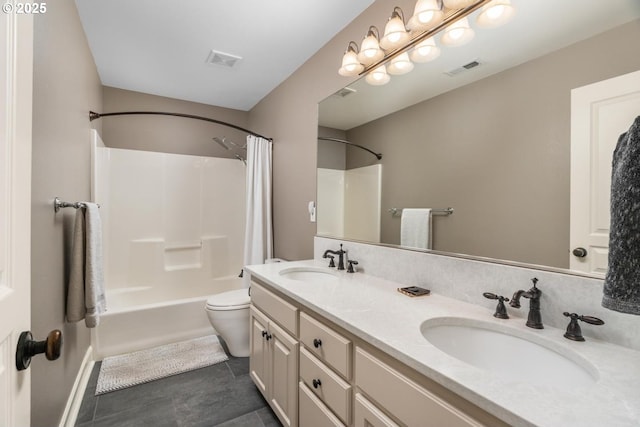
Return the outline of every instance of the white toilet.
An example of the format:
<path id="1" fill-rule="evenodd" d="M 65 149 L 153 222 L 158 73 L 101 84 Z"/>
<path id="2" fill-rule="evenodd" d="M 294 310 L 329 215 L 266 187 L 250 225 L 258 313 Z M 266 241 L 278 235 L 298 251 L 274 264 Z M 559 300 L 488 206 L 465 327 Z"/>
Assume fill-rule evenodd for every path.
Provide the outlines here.
<path id="1" fill-rule="evenodd" d="M 212 295 L 206 302 L 206 312 L 210 322 L 213 327 L 226 343 L 229 351 L 233 357 L 248 357 L 250 352 L 249 333 L 250 329 L 249 320 L 249 313 L 250 297 L 247 289 L 243 288 Z"/>

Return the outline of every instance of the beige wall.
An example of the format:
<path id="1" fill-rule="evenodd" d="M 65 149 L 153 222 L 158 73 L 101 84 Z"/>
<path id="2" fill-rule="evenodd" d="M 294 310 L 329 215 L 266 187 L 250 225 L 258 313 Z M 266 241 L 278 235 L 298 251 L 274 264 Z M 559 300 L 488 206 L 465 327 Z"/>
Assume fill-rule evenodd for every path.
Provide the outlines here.
<path id="1" fill-rule="evenodd" d="M 110 147 L 195 155 L 234 158 L 232 150 L 227 151 L 211 139 L 214 137 L 227 137 L 236 144 L 243 145 L 246 141 L 246 134 L 232 128 L 209 122 L 179 117 L 148 115 L 106 117 L 99 119 L 102 126 L 102 138 L 105 144 Z M 196 115 L 230 123 L 247 129 L 248 116 L 247 112 L 185 101 L 104 86 L 102 113 L 129 111 L 157 111 Z M 245 151 L 236 151 L 245 157 Z"/>
<path id="2" fill-rule="evenodd" d="M 35 338 L 44 339 L 50 330 L 59 329 L 63 332 L 62 356 L 56 361 L 48 362 L 42 354 L 34 358 L 31 365 L 32 393 L 31 412 L 32 426 L 52 426 L 58 424 L 82 361 L 90 342 L 90 334 L 84 323 L 70 324 L 65 322 L 65 300 L 69 261 L 69 237 L 75 213 L 74 209 L 67 209 L 55 214 L 52 203 L 55 195 L 69 201 L 85 200 L 89 199 L 90 155 L 90 125 L 87 111 L 101 108 L 101 85 L 73 1 L 62 1 L 49 8 L 46 14 L 36 15 L 34 42 L 32 212 L 32 255 L 31 259 L 32 277 L 32 330 Z"/>
<path id="3" fill-rule="evenodd" d="M 274 173 L 273 180 L 275 256 L 291 260 L 313 258 L 313 238 L 316 228 L 314 223 L 309 222 L 307 203 L 316 198 L 317 116 L 317 103 L 352 82 L 356 78 L 343 78 L 337 73 L 344 50 L 350 40 L 361 41 L 372 22 L 385 23 L 393 5 L 378 0 L 328 43 L 278 87 L 253 108 L 250 113 L 250 126 L 253 130 L 274 138 Z M 393 4 L 410 11 L 416 2 L 402 0 Z"/>
<path id="4" fill-rule="evenodd" d="M 627 41 L 640 39 L 640 19 L 618 28 L 393 114 L 348 131 L 346 139 L 383 153 L 382 242 L 399 244 L 400 219 L 391 217 L 385 210 L 390 207 L 454 207 L 455 213 L 450 217 L 434 216 L 434 249 L 567 268 L 569 264 L 570 101 L 570 89 L 640 69 L 640 59 L 636 46 Z M 353 150 L 348 153 L 347 168 L 357 167 L 373 163 L 369 153 Z"/>

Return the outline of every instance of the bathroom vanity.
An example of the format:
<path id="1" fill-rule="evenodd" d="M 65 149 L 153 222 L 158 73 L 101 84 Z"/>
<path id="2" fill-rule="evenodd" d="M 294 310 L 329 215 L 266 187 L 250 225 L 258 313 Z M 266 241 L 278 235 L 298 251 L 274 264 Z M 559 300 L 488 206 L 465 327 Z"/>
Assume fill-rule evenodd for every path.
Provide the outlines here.
<path id="1" fill-rule="evenodd" d="M 284 425 L 305 427 L 324 426 L 521 426 L 594 425 L 637 426 L 640 421 L 640 392 L 637 385 L 640 381 L 640 352 L 594 339 L 579 343 L 563 338 L 564 330 L 546 326 L 541 330 L 526 328 L 524 318 L 495 319 L 491 309 L 433 293 L 428 296 L 411 298 L 396 291 L 402 284 L 361 273 L 352 274 L 327 268 L 325 261 L 311 260 L 248 267 L 252 282 L 250 375 Z M 507 347 L 519 347 L 518 340 L 551 353 L 549 361 L 542 354 L 538 363 L 508 355 L 492 354 L 492 345 L 483 346 L 484 333 L 510 337 Z M 478 346 L 469 353 L 500 361 L 494 368 L 475 358 L 465 360 L 466 354 L 455 354 L 433 336 L 442 326 L 469 335 L 469 342 L 480 339 Z M 556 357 L 563 367 L 555 372 Z"/>

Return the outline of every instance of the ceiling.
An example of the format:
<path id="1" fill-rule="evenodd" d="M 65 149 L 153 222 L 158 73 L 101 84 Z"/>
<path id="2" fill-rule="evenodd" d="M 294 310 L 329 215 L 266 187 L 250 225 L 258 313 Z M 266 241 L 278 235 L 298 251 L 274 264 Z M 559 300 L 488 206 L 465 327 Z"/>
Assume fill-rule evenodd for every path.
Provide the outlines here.
<path id="1" fill-rule="evenodd" d="M 175 1 L 163 0 L 76 0 L 77 8 L 103 85 L 168 97 L 246 111 L 250 109 L 283 81 L 375 0 L 244 0 L 240 1 L 198 0 Z M 212 50 L 241 57 L 232 68 L 211 64 L 206 61 Z"/>
<path id="2" fill-rule="evenodd" d="M 475 38 L 468 44 L 460 47 L 442 48 L 441 56 L 429 63 L 417 64 L 412 72 L 399 76 L 391 76 L 391 82 L 384 86 L 369 86 L 362 78 L 348 87 L 357 91 L 345 97 L 333 94 L 320 104 L 320 125 L 336 129 L 347 130 L 407 107 L 570 45 L 631 21 L 640 18 L 640 0 L 510 0 L 517 11 L 512 21 L 496 29 L 475 29 Z M 473 61 L 481 62 L 479 66 L 452 76 L 445 74 Z M 476 11 L 470 21 L 474 27 Z M 597 61 L 597 52 L 594 52 L 594 61 Z"/>

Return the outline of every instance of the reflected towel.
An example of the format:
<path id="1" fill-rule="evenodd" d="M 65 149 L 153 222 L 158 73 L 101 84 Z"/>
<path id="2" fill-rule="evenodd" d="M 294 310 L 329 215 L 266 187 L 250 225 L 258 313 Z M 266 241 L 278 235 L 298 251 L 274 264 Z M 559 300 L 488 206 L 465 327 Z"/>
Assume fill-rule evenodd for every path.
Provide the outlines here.
<path id="1" fill-rule="evenodd" d="M 611 189 L 611 217 L 609 241 L 608 268 L 604 285 L 604 293 L 602 305 L 607 308 L 625 313 L 640 315 L 640 116 L 638 116 L 628 131 L 620 136 L 613 154 Z"/>
<path id="2" fill-rule="evenodd" d="M 417 209 L 408 209 L 406 208 L 402 210 L 401 225 L 401 245 L 404 246 L 423 249 L 431 249 L 432 245 L 431 209 L 427 208 Z"/>
<path id="3" fill-rule="evenodd" d="M 104 292 L 104 284 L 101 223 L 97 204 L 85 203 L 86 207 L 77 209 L 74 227 L 70 277 L 67 299 L 67 321 L 76 322 L 84 318 L 86 326 L 91 329 L 99 324 L 99 317 L 106 309 L 106 302 Z"/>

